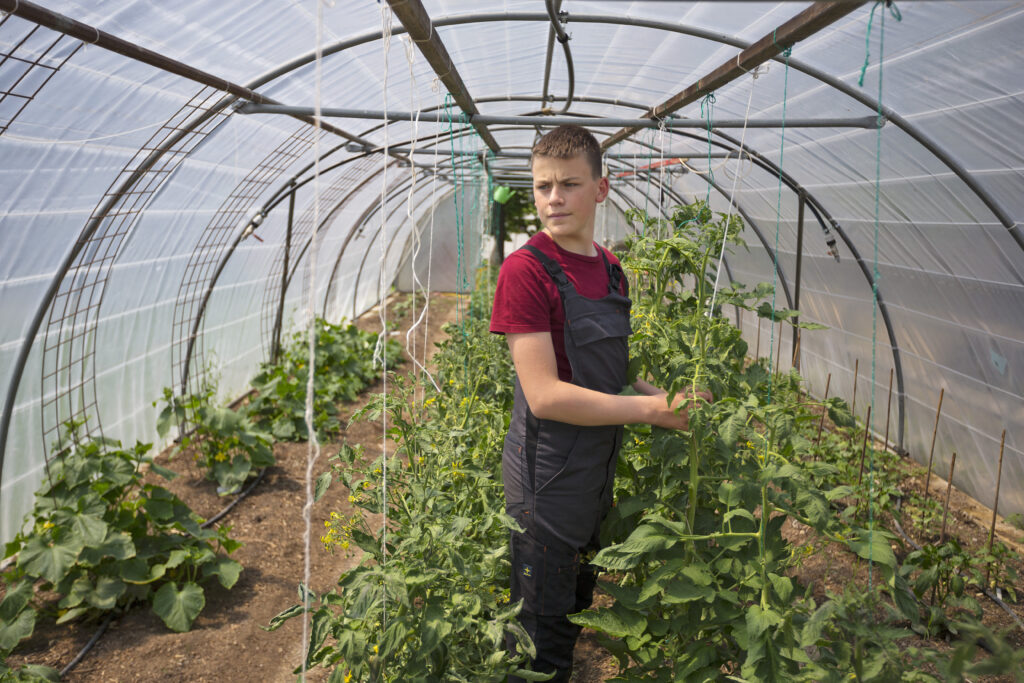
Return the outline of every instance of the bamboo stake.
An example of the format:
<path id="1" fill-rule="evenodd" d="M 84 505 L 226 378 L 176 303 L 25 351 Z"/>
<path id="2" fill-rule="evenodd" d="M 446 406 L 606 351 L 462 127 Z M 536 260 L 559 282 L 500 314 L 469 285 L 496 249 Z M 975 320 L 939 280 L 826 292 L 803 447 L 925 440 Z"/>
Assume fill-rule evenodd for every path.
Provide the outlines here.
<path id="1" fill-rule="evenodd" d="M 863 440 L 858 479 L 858 486 L 861 485 L 864 468 L 864 463 L 869 432 L 870 430 L 870 426 L 871 406 L 869 405 L 866 416 L 865 421 L 864 437 Z"/>
<path id="2" fill-rule="evenodd" d="M 1002 433 L 1000 449 L 997 472 L 997 481 L 993 508 L 993 512 L 988 543 L 988 555 L 991 556 L 992 552 L 999 497 L 1001 481 L 1001 471 L 1003 460 L 1006 431 L 1004 428 Z M 989 586 L 991 563 L 990 561 L 986 565 L 985 588 Z"/>
<path id="3" fill-rule="evenodd" d="M 937 407 L 930 450 L 924 492 L 923 505 L 927 503 L 929 495 L 930 480 L 932 469 L 933 459 L 936 437 L 944 394 L 944 387 L 940 389 L 940 395 Z M 924 528 L 924 520 L 925 510 L 923 507 L 921 519 L 921 527 Z"/>
<path id="4" fill-rule="evenodd" d="M 855 423 L 856 423 L 856 410 L 857 388 L 859 377 L 859 358 L 855 360 L 855 374 L 853 384 L 853 391 L 851 413 Z M 852 445 L 855 433 L 850 434 L 849 443 L 852 448 Z M 855 425 L 854 426 L 854 432 L 855 432 Z"/>
<path id="5" fill-rule="evenodd" d="M 857 388 L 859 377 L 859 358 L 855 360 L 855 373 L 853 385 L 853 389 L 852 404 L 851 411 L 854 417 L 856 417 L 856 412 Z"/>
<path id="6" fill-rule="evenodd" d="M 828 373 L 825 391 L 823 401 L 823 409 L 819 423 L 818 431 L 816 440 L 816 444 L 820 444 L 820 440 L 825 416 L 827 413 L 827 406 L 824 405 L 828 398 L 831 378 L 831 373 Z"/>
<path id="7" fill-rule="evenodd" d="M 893 377 L 894 369 L 890 368 L 887 404 L 885 434 L 883 444 L 884 448 L 888 449 L 889 445 L 888 439 L 890 424 L 891 405 L 893 382 Z"/>
<path id="8" fill-rule="evenodd" d="M 939 540 L 940 545 L 944 541 L 946 532 L 948 511 L 949 505 L 956 458 L 956 452 L 953 452 L 950 466 L 949 477 L 947 484 L 947 489 L 944 507 L 944 511 L 942 529 Z"/>

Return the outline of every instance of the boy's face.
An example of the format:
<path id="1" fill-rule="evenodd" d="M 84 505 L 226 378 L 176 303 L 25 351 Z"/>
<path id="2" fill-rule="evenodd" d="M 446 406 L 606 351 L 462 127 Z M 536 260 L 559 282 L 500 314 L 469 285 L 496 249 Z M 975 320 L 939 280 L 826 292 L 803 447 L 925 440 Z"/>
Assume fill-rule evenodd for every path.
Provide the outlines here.
<path id="1" fill-rule="evenodd" d="M 568 159 L 559 159 L 541 156 L 535 157 L 532 164 L 534 201 L 538 216 L 549 235 L 564 248 L 580 247 L 590 251 L 593 235 L 596 206 L 605 199 L 609 190 L 608 180 L 604 178 L 594 178 L 590 167 L 582 154 Z"/>

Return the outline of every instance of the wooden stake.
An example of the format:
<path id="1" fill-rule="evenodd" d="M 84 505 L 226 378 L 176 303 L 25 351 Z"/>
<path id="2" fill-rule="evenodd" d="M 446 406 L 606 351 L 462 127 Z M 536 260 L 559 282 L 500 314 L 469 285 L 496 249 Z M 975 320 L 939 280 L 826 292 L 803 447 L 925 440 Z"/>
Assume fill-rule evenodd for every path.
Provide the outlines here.
<path id="1" fill-rule="evenodd" d="M 827 406 L 824 405 L 828 398 L 831 378 L 831 373 L 828 373 L 825 392 L 823 400 L 823 411 L 819 423 L 818 431 L 816 440 L 816 444 L 820 444 L 820 440 L 825 416 L 827 413 Z"/>
<path id="2" fill-rule="evenodd" d="M 947 484 L 947 489 L 944 507 L 944 511 L 942 527 L 939 540 L 940 545 L 944 541 L 946 532 L 948 511 L 949 505 L 956 458 L 956 452 L 953 452 L 950 466 L 949 477 Z"/>
<path id="3" fill-rule="evenodd" d="M 889 434 L 890 422 L 891 404 L 894 368 L 890 369 L 889 381 L 887 405 L 885 433 L 883 445 L 887 450 L 889 446 L 888 438 Z"/>
<path id="4" fill-rule="evenodd" d="M 855 360 L 855 375 L 853 385 L 853 389 L 852 404 L 851 411 L 854 418 L 856 418 L 856 407 L 857 391 L 857 387 L 859 376 L 859 358 Z"/>
<path id="5" fill-rule="evenodd" d="M 862 447 L 862 451 L 860 459 L 860 465 L 858 479 L 858 486 L 861 485 L 864 468 L 864 463 L 869 431 L 870 431 L 870 425 L 871 407 L 870 404 L 866 415 L 865 422 L 864 437 Z"/>
<path id="6" fill-rule="evenodd" d="M 927 502 L 929 494 L 930 478 L 932 470 L 933 459 L 936 437 L 944 394 L 944 387 L 940 389 L 940 395 L 937 407 L 929 456 L 924 492 L 924 496 L 923 503 Z M 925 510 L 922 509 L 921 525 L 923 530 Z"/>
<path id="7" fill-rule="evenodd" d="M 993 546 L 994 532 L 997 517 L 997 513 L 1001 481 L 1001 471 L 1003 460 L 1006 431 L 1005 428 L 1002 433 L 997 472 L 997 481 L 993 508 L 993 512 L 988 543 L 988 555 L 991 555 Z M 987 563 L 986 567 L 985 588 L 989 586 L 991 563 Z"/>

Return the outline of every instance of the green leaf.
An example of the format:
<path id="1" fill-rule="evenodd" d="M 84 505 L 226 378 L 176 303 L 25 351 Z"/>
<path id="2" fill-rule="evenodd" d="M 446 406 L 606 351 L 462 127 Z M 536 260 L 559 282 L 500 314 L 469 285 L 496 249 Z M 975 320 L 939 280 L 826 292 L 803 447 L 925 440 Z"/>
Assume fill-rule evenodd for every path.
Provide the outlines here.
<path id="1" fill-rule="evenodd" d="M 315 484 L 314 501 L 315 502 L 319 501 L 324 494 L 328 489 L 332 482 L 332 475 L 330 471 L 327 471 L 318 476 Z"/>
<path id="2" fill-rule="evenodd" d="M 48 542 L 40 536 L 32 536 L 25 544 L 18 558 L 18 566 L 26 571 L 29 575 L 41 577 L 55 584 L 61 581 L 75 562 L 82 547 L 80 542 L 73 542 L 69 539 L 61 542 Z"/>
<path id="3" fill-rule="evenodd" d="M 180 591 L 175 583 L 166 583 L 155 593 L 152 604 L 153 612 L 161 618 L 169 629 L 179 632 L 186 632 L 190 630 L 193 622 L 205 605 L 205 598 L 203 590 L 200 586 L 192 582 L 187 582 Z"/>
<path id="4" fill-rule="evenodd" d="M 822 636 L 825 627 L 829 622 L 836 607 L 836 601 L 830 600 L 817 609 L 806 622 L 801 633 L 800 640 L 801 647 L 809 647 L 817 645 Z"/>
<path id="5" fill-rule="evenodd" d="M 742 508 L 737 508 L 731 510 L 724 515 L 723 519 L 723 523 L 727 523 L 735 517 L 740 517 L 748 520 L 752 522 L 756 522 L 754 515 L 749 510 Z"/>
<path id="6" fill-rule="evenodd" d="M 727 447 L 734 447 L 740 439 L 742 433 L 746 425 L 748 414 L 746 407 L 741 404 L 731 415 L 722 422 L 719 432 L 720 437 Z"/>
<path id="7" fill-rule="evenodd" d="M 678 604 L 700 600 L 708 600 L 713 597 L 715 593 L 714 589 L 708 586 L 698 585 L 690 581 L 681 580 L 677 580 L 668 584 L 665 589 L 663 600 L 666 604 Z"/>
<path id="8" fill-rule="evenodd" d="M 158 465 L 150 460 L 149 465 L 150 471 L 168 480 L 172 480 L 178 476 L 176 472 Z"/>
<path id="9" fill-rule="evenodd" d="M 288 620 L 304 613 L 304 604 L 300 603 L 292 606 L 274 616 L 268 625 L 260 628 L 267 631 L 273 631 L 278 629 Z"/>
<path id="10" fill-rule="evenodd" d="M 61 682 L 60 671 L 43 665 L 36 665 L 28 664 L 17 669 L 15 681 L 24 681 L 34 683 L 41 681 L 49 681 L 55 683 Z"/>
<path id="11" fill-rule="evenodd" d="M 13 649 L 22 640 L 29 637 L 33 632 L 37 614 L 34 609 L 29 608 L 21 610 L 11 618 L 0 618 L 0 662 L 3 655 Z"/>
<path id="12" fill-rule="evenodd" d="M 769 573 L 768 576 L 776 593 L 780 600 L 781 604 L 788 604 L 793 591 L 793 585 L 792 581 L 789 577 L 779 576 L 773 573 Z"/>
<path id="13" fill-rule="evenodd" d="M 890 534 L 876 530 L 860 530 L 859 536 L 847 540 L 849 547 L 861 557 L 884 566 L 895 569 L 897 562 L 890 544 L 892 538 Z"/>
<path id="14" fill-rule="evenodd" d="M 214 561 L 203 566 L 203 576 L 217 576 L 220 583 L 224 588 L 229 589 L 233 587 L 237 581 L 243 568 L 240 562 L 224 557 L 216 557 L 218 558 Z"/>
<path id="15" fill-rule="evenodd" d="M 628 609 L 616 602 L 611 608 L 605 608 L 598 610 L 585 610 L 577 614 L 568 615 L 569 620 L 578 625 L 591 628 L 617 638 L 621 638 L 629 636 L 639 637 L 645 630 L 647 623 L 646 617 L 639 613 Z"/>
<path id="16" fill-rule="evenodd" d="M 84 548 L 80 555 L 80 562 L 91 565 L 98 565 L 103 558 L 109 557 L 119 561 L 127 560 L 136 554 L 136 549 L 129 534 L 110 528 L 105 540 L 97 546 Z"/>
<path id="17" fill-rule="evenodd" d="M 125 583 L 118 578 L 110 576 L 102 576 L 97 579 L 96 584 L 90 595 L 88 596 L 87 601 L 94 607 L 101 610 L 110 610 L 115 607 L 118 599 L 127 589 Z"/>
<path id="18" fill-rule="evenodd" d="M 108 527 L 105 521 L 98 516 L 85 514 L 79 514 L 70 517 L 70 528 L 73 534 L 79 538 L 84 546 L 97 546 L 103 543 L 107 536 L 108 531 Z"/>
<path id="19" fill-rule="evenodd" d="M 781 623 L 781 618 L 777 613 L 770 609 L 763 609 L 758 605 L 753 605 L 747 609 L 746 616 L 747 636 L 750 643 L 757 639 L 768 629 L 772 626 Z"/>
<path id="20" fill-rule="evenodd" d="M 0 601 L 0 621 L 7 622 L 13 620 L 29 603 L 34 595 L 33 581 L 22 581 L 12 587 L 8 587 L 7 591 L 2 601 Z"/>
<path id="21" fill-rule="evenodd" d="M 154 564 L 151 568 L 145 559 L 134 557 L 120 564 L 120 575 L 123 581 L 133 584 L 147 584 L 157 580 L 165 575 L 166 569 L 165 564 Z"/>
<path id="22" fill-rule="evenodd" d="M 833 501 L 847 497 L 852 495 L 854 491 L 853 487 L 848 485 L 839 485 L 825 492 L 826 500 Z"/>
<path id="23" fill-rule="evenodd" d="M 59 625 L 70 622 L 81 616 L 88 614 L 92 608 L 87 605 L 80 605 L 80 606 L 70 609 L 65 612 L 54 622 Z"/>
<path id="24" fill-rule="evenodd" d="M 733 507 L 740 504 L 742 500 L 743 489 L 741 485 L 731 481 L 724 481 L 719 487 L 718 494 L 719 500 L 728 506 Z"/>

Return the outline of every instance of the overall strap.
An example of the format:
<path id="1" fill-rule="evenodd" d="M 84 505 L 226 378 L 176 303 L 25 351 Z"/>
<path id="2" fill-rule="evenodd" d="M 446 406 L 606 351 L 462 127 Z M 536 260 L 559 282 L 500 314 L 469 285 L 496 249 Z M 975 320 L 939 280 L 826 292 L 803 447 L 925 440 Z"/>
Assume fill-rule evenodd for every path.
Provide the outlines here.
<path id="1" fill-rule="evenodd" d="M 555 283 L 560 292 L 574 289 L 563 269 L 557 262 L 535 247 L 528 244 L 523 247 L 535 256 Z M 597 249 L 602 258 L 609 278 L 608 291 L 613 294 L 621 294 L 621 284 L 624 278 L 624 274 L 620 266 L 611 264 L 604 250 L 599 247 Z"/>
<path id="2" fill-rule="evenodd" d="M 603 260 L 609 276 L 609 293 L 614 294 L 621 294 L 621 284 L 624 278 L 624 274 L 621 268 L 618 264 L 611 264 L 603 248 L 598 247 L 598 250 Z M 628 295 L 628 282 L 627 284 L 627 297 Z"/>
<path id="3" fill-rule="evenodd" d="M 535 256 L 545 269 L 556 285 L 560 292 L 567 291 L 574 291 L 574 288 L 561 266 L 554 260 L 535 247 L 527 244 L 523 247 Z"/>

